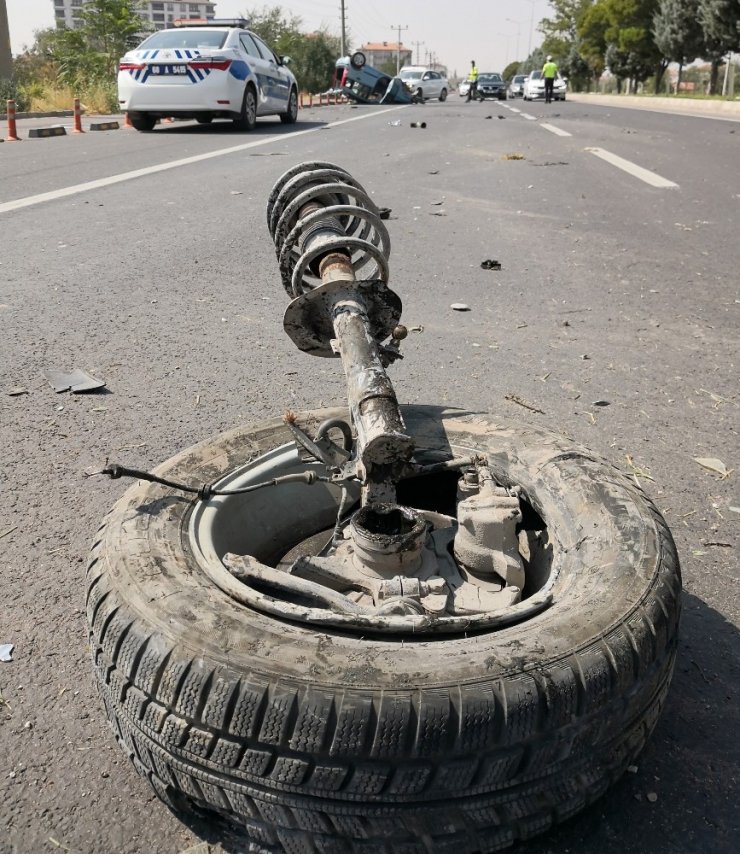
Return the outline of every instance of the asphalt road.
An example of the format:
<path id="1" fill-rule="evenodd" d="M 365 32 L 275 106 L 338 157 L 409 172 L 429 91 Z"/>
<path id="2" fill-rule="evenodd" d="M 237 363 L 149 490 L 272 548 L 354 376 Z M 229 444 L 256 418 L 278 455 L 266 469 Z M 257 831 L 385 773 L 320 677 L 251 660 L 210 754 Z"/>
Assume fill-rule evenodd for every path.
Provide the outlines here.
<path id="1" fill-rule="evenodd" d="M 404 322 L 424 330 L 410 335 L 392 375 L 400 400 L 475 408 L 538 424 L 581 441 L 639 480 L 661 508 L 676 538 L 684 569 L 684 613 L 678 662 L 668 704 L 635 773 L 626 775 L 596 806 L 520 850 L 588 854 L 737 851 L 738 698 L 737 471 L 723 476 L 696 463 L 693 458 L 717 458 L 731 471 L 738 465 L 738 377 L 740 122 L 668 115 L 582 104 L 466 104 L 453 97 L 445 103 L 394 109 L 341 107 L 304 110 L 295 129 L 265 119 L 252 134 L 233 133 L 228 124 L 163 126 L 150 135 L 124 130 L 0 144 L 0 551 L 0 643 L 15 644 L 12 662 L 0 664 L 0 852 L 181 852 L 205 839 L 217 845 L 218 831 L 200 822 L 187 827 L 168 812 L 115 746 L 92 684 L 83 607 L 85 559 L 95 530 L 126 484 L 83 476 L 109 458 L 139 468 L 150 468 L 190 444 L 245 421 L 343 401 L 344 384 L 338 364 L 299 354 L 280 328 L 286 301 L 263 216 L 267 194 L 282 171 L 303 160 L 326 159 L 348 168 L 390 214 L 392 286 L 404 297 Z M 55 394 L 40 374 L 49 368 L 84 369 L 106 381 L 106 391 L 93 395 Z M 654 176 L 625 170 L 602 152 L 622 158 Z M 485 258 L 501 261 L 501 271 L 480 269 Z M 453 301 L 470 305 L 467 314 L 450 310 Z"/>

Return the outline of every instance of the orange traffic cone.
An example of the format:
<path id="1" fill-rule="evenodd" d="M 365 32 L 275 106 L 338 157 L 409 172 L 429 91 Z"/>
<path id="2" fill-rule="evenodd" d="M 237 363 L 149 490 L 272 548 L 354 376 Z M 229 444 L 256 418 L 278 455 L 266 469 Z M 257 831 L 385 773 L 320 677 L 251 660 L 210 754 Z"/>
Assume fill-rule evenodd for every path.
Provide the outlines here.
<path id="1" fill-rule="evenodd" d="M 5 142 L 20 141 L 20 139 L 17 135 L 16 122 L 16 107 L 14 99 L 7 99 L 7 112 L 8 134 L 5 138 Z"/>
<path id="2" fill-rule="evenodd" d="M 76 134 L 80 134 L 84 132 L 81 125 L 81 107 L 79 98 L 74 98 L 74 115 L 73 128 L 72 132 Z"/>

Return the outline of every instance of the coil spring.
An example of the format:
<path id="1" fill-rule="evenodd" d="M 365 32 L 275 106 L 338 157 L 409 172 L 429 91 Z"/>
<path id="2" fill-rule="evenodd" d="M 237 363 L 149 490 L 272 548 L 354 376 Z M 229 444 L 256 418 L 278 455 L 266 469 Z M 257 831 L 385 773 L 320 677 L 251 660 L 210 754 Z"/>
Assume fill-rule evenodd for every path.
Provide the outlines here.
<path id="1" fill-rule="evenodd" d="M 270 233 L 274 241 L 283 284 L 290 297 L 294 298 L 322 284 L 317 265 L 323 257 L 332 252 L 342 252 L 349 256 L 357 280 L 380 280 L 387 284 L 389 276 L 388 259 L 390 252 L 390 239 L 377 207 L 360 184 L 342 168 L 328 162 L 314 161 L 299 164 L 282 175 L 273 188 L 267 203 L 267 220 Z M 301 216 L 302 209 L 309 203 L 320 204 L 322 208 Z M 321 233 L 321 240 L 311 240 L 311 247 L 307 249 L 308 239 Z"/>

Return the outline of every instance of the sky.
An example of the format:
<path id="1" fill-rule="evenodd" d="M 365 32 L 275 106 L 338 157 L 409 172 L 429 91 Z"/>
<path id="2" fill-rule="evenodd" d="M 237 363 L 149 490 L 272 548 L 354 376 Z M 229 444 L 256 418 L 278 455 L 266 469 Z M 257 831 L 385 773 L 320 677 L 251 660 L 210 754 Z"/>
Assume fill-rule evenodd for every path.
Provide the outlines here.
<path id="1" fill-rule="evenodd" d="M 353 48 L 364 42 L 397 42 L 400 25 L 402 43 L 414 51 L 414 61 L 425 62 L 427 52 L 432 51 L 439 62 L 446 65 L 450 74 L 465 74 L 473 58 L 481 71 L 502 71 L 509 62 L 526 58 L 530 46 L 535 47 L 542 41 L 537 29 L 538 21 L 552 13 L 547 0 L 456 0 L 452 2 L 424 0 L 345 0 L 345 15 Z M 216 14 L 220 17 L 234 17 L 251 9 L 262 9 L 265 5 L 276 6 L 301 18 L 306 31 L 322 28 L 340 34 L 340 0 L 274 0 L 251 2 L 240 0 L 216 0 Z M 54 25 L 54 0 L 6 0 L 10 29 L 12 51 L 15 55 L 34 42 L 34 32 Z"/>

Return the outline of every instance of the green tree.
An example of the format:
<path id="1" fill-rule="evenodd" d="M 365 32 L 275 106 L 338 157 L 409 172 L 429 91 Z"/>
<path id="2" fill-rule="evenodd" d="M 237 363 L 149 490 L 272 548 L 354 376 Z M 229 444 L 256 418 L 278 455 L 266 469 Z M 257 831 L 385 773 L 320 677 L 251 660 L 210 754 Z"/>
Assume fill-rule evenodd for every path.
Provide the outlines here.
<path id="1" fill-rule="evenodd" d="M 521 62 L 515 61 L 508 64 L 504 69 L 502 73 L 503 80 L 509 81 L 516 75 L 520 73 Z"/>
<path id="2" fill-rule="evenodd" d="M 51 39 L 51 55 L 58 65 L 60 78 L 63 82 L 76 86 L 83 86 L 95 81 L 114 81 L 120 57 L 140 41 L 140 35 L 146 28 L 146 24 L 136 11 L 141 5 L 140 0 L 87 0 L 78 14 L 83 24 L 77 29 L 60 28 Z"/>
<path id="3" fill-rule="evenodd" d="M 660 0 L 659 8 L 654 17 L 654 37 L 656 45 L 665 59 L 678 63 L 679 67 L 677 83 L 677 92 L 681 82 L 683 66 L 702 54 L 703 38 L 702 32 L 696 25 L 698 14 L 699 0 Z"/>
<path id="4" fill-rule="evenodd" d="M 553 55 L 560 68 L 561 73 L 568 78 L 572 85 L 579 87 L 587 81 L 590 69 L 582 54 L 578 28 L 593 4 L 593 0 L 551 0 L 550 4 L 554 12 L 552 17 L 543 19 L 540 23 L 540 30 L 544 36 L 542 47 L 545 53 Z"/>
<path id="5" fill-rule="evenodd" d="M 657 87 L 668 64 L 655 43 L 652 31 L 657 0 L 598 0 L 584 15 L 581 31 L 584 53 L 592 68 L 600 51 L 600 61 L 606 64 L 618 79 L 618 89 L 621 89 L 621 81 L 626 78 L 634 85 L 645 80 L 654 73 Z"/>
<path id="6" fill-rule="evenodd" d="M 702 29 L 704 40 L 704 58 L 711 61 L 710 94 L 716 94 L 718 87 L 718 73 L 720 61 L 726 52 L 740 50 L 740 0 L 699 0 L 699 21 Z"/>
<path id="7" fill-rule="evenodd" d="M 279 55 L 290 56 L 292 70 L 302 91 L 315 92 L 325 91 L 330 85 L 336 62 L 340 52 L 340 38 L 325 31 L 320 31 L 308 34 L 302 32 L 302 20 L 299 16 L 284 12 L 281 6 L 273 6 L 251 11 L 246 15 L 250 22 L 250 28 L 256 33 Z M 345 52 L 352 52 L 348 44 Z"/>

